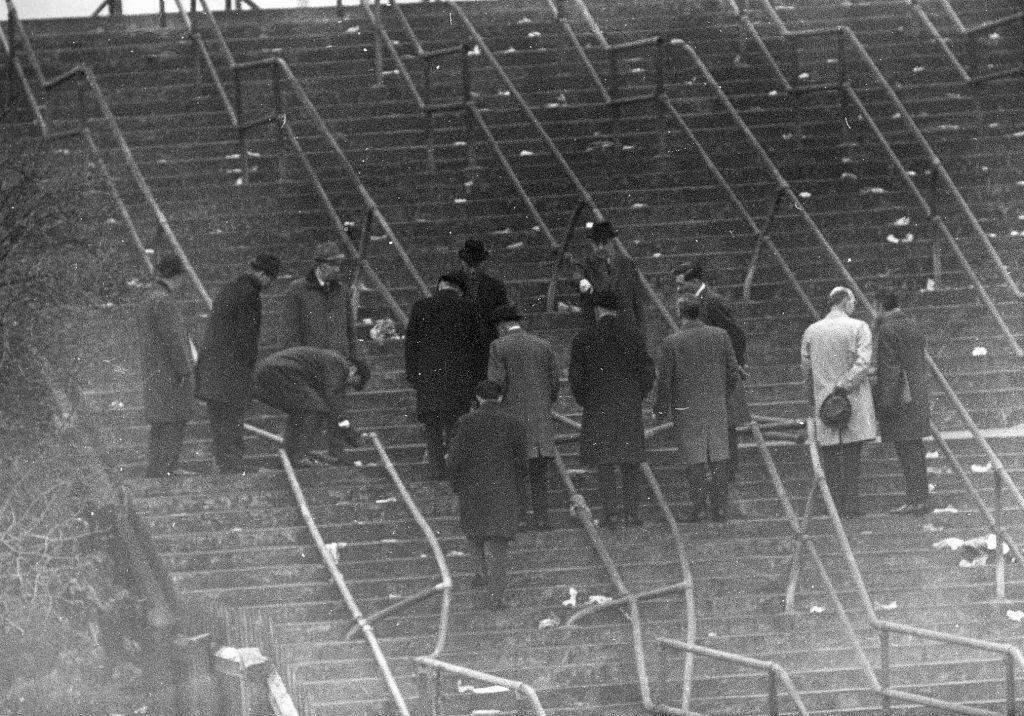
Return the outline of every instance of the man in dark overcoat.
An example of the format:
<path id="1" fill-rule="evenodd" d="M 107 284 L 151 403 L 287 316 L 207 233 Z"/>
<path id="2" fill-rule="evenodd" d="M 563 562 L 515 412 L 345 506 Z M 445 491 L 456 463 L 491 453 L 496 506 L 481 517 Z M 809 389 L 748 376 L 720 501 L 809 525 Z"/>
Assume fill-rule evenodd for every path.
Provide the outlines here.
<path id="1" fill-rule="evenodd" d="M 893 290 L 882 290 L 876 296 L 881 311 L 874 330 L 876 375 L 875 395 L 879 397 L 875 405 L 882 440 L 894 445 L 905 478 L 906 500 L 892 511 L 897 514 L 912 513 L 921 514 L 928 511 L 928 485 L 924 437 L 930 434 L 930 412 L 928 384 L 929 370 L 925 356 L 926 339 L 913 317 L 901 308 L 899 294 Z"/>
<path id="2" fill-rule="evenodd" d="M 741 371 L 741 379 L 729 395 L 729 461 L 725 467 L 728 481 L 734 481 L 738 462 L 738 428 L 749 423 L 752 419 L 745 395 L 744 382 L 746 375 L 746 334 L 725 298 L 710 288 L 705 281 L 706 272 L 703 263 L 695 261 L 684 263 L 674 270 L 677 298 L 687 295 L 696 297 L 700 304 L 700 320 L 707 325 L 726 330 Z"/>
<path id="3" fill-rule="evenodd" d="M 594 299 L 598 292 L 609 289 L 619 296 L 619 314 L 623 321 L 631 322 L 643 333 L 645 329 L 645 319 L 644 312 L 645 294 L 635 262 L 621 253 L 613 243 L 618 233 L 610 222 L 602 221 L 594 224 L 589 231 L 589 252 L 584 258 L 572 261 L 572 280 L 579 292 L 584 326 L 594 321 Z"/>
<path id="4" fill-rule="evenodd" d="M 318 243 L 314 250 L 314 266 L 304 277 L 293 280 L 284 293 L 281 306 L 279 348 L 307 346 L 336 351 L 344 359 L 356 367 L 358 379 L 352 385 L 358 390 L 363 388 L 369 380 L 371 371 L 366 353 L 356 334 L 355 315 L 350 302 L 350 288 L 341 281 L 347 257 L 336 240 Z M 334 462 L 342 461 L 346 444 L 356 444 L 355 431 L 349 431 L 345 433 L 347 440 L 336 440 L 342 433 L 328 433 L 327 459 Z"/>
<path id="5" fill-rule="evenodd" d="M 594 296 L 595 323 L 585 327 L 572 339 L 569 380 L 573 395 L 583 409 L 580 454 L 583 463 L 597 469 L 604 524 L 613 529 L 620 520 L 616 480 L 616 468 L 621 475 L 622 491 L 621 503 L 623 522 L 628 525 L 640 524 L 639 505 L 639 465 L 645 458 L 645 442 L 642 418 L 642 403 L 654 383 L 654 364 L 647 352 L 643 335 L 632 321 L 621 318 L 618 313 L 619 297 L 614 291 L 604 289 Z"/>
<path id="6" fill-rule="evenodd" d="M 728 396 L 740 378 L 740 370 L 728 334 L 722 329 L 706 325 L 700 321 L 700 300 L 692 296 L 684 295 L 678 300 L 679 330 L 664 339 L 657 366 L 658 372 L 654 405 L 656 414 L 673 421 L 681 460 L 689 486 L 693 509 L 687 521 L 696 522 L 704 510 L 709 509 L 714 520 L 723 522 L 726 518 L 728 479 L 727 467 L 730 455 L 728 434 L 729 424 Z"/>
<path id="7" fill-rule="evenodd" d="M 481 339 L 480 332 L 480 318 L 475 305 L 464 297 L 464 283 L 459 275 L 447 274 L 439 278 L 435 295 L 416 302 L 411 309 L 405 339 L 405 361 L 406 379 L 416 389 L 417 419 L 424 424 L 427 452 L 431 467 L 431 478 L 445 480 L 445 452 L 458 418 L 468 411 L 473 401 Z"/>
<path id="8" fill-rule="evenodd" d="M 489 344 L 498 337 L 498 331 L 489 318 L 495 309 L 509 302 L 506 287 L 502 281 L 485 270 L 485 265 L 490 253 L 481 240 L 476 239 L 467 239 L 463 247 L 458 253 L 461 268 L 454 273 L 461 278 L 466 287 L 464 297 L 476 305 L 481 319 L 481 354 L 476 369 L 479 380 L 486 378 L 488 356 L 487 352 Z"/>
<path id="9" fill-rule="evenodd" d="M 309 467 L 324 464 L 307 454 L 310 439 L 325 429 L 330 440 L 345 441 L 347 432 L 340 424 L 347 414 L 346 396 L 347 388 L 360 380 L 356 365 L 335 351 L 305 346 L 300 346 L 277 351 L 256 363 L 254 378 L 256 395 L 259 400 L 288 414 L 283 447 L 295 467 Z"/>
<path id="10" fill-rule="evenodd" d="M 523 423 L 501 407 L 502 393 L 500 385 L 491 381 L 482 381 L 474 387 L 479 408 L 460 417 L 453 436 L 448 464 L 453 489 L 458 498 L 460 525 L 467 538 L 478 565 L 474 586 L 487 588 L 491 606 L 498 609 L 506 607 L 505 594 L 508 581 L 508 545 L 516 536 L 520 502 L 520 491 L 518 486 L 525 477 L 529 445 L 528 430 Z"/>
<path id="11" fill-rule="evenodd" d="M 243 432 L 244 414 L 250 402 L 252 391 L 252 374 L 257 358 L 262 312 L 261 292 L 270 286 L 280 271 L 280 258 L 270 254 L 259 254 L 251 260 L 247 271 L 224 286 L 216 296 L 196 368 L 197 396 L 206 402 L 211 430 L 213 453 L 220 474 L 241 473 L 244 449 Z"/>
<path id="12" fill-rule="evenodd" d="M 193 414 L 195 385 L 190 344 L 182 314 L 175 300 L 187 279 L 182 261 L 175 255 L 160 258 L 155 267 L 156 273 L 155 281 L 145 290 L 137 307 L 136 319 L 141 356 L 144 415 L 150 426 L 146 478 L 163 479 L 173 476 L 183 477 L 195 474 L 179 468 L 178 464 L 187 425 Z"/>
<path id="13" fill-rule="evenodd" d="M 501 336 L 490 344 L 488 379 L 502 386 L 504 394 L 503 408 L 528 426 L 530 440 L 529 485 L 522 484 L 522 510 L 526 510 L 527 503 L 532 506 L 529 525 L 532 529 L 549 530 L 547 477 L 555 448 L 555 431 L 552 422 L 551 411 L 560 391 L 560 370 L 556 351 L 548 341 L 523 329 L 520 315 L 515 306 L 507 305 L 496 308 L 491 317 Z"/>

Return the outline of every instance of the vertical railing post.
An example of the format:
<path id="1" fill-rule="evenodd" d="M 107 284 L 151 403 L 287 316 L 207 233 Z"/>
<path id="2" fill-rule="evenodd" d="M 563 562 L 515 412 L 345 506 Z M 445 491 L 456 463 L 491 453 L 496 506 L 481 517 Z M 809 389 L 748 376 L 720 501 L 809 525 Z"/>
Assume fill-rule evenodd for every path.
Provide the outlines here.
<path id="1" fill-rule="evenodd" d="M 993 470 L 994 510 L 997 524 L 999 528 L 996 535 L 996 599 L 1001 600 L 1006 600 L 1006 581 L 1005 577 L 1006 567 L 1006 556 L 1004 552 L 1004 541 L 1002 536 L 1003 518 L 1003 507 L 1002 480 L 997 471 Z"/>
<path id="2" fill-rule="evenodd" d="M 159 0 L 159 23 L 161 27 L 167 27 L 167 18 L 165 6 L 165 0 Z"/>
<path id="3" fill-rule="evenodd" d="M 380 0 L 374 0 L 374 12 L 376 16 L 373 24 L 374 28 L 374 61 L 375 81 L 374 86 L 379 87 L 383 86 L 383 37 L 381 29 L 383 21 L 381 15 L 381 7 Z M 338 11 L 341 15 L 341 0 L 338 0 Z"/>
<path id="4" fill-rule="evenodd" d="M 281 82 L 281 71 L 280 64 L 275 63 L 273 72 L 274 102 L 276 117 L 275 121 L 278 147 L 277 168 L 277 182 L 279 190 L 284 184 L 286 147 L 285 142 L 285 125 L 287 118 L 283 108 L 283 96 Z"/>
<path id="5" fill-rule="evenodd" d="M 466 148 L 466 155 L 467 167 L 471 169 L 476 168 L 474 140 L 474 123 L 472 111 L 474 101 L 472 88 L 473 84 L 471 53 L 472 47 L 469 43 L 463 45 L 461 58 L 462 70 L 462 96 L 464 109 L 463 113 Z"/>
<path id="6" fill-rule="evenodd" d="M 928 203 L 931 214 L 929 218 L 931 226 L 931 246 L 932 274 L 935 290 L 939 289 L 942 282 L 942 241 L 935 224 L 936 220 L 937 178 L 935 170 L 931 167 L 928 171 Z"/>
<path id="7" fill-rule="evenodd" d="M 838 57 L 838 96 L 841 125 L 841 130 L 844 142 L 850 142 L 848 117 L 849 107 L 849 99 L 847 95 L 848 77 L 848 70 L 846 58 L 846 35 L 841 31 L 836 32 L 836 49 Z"/>
<path id="8" fill-rule="evenodd" d="M 767 671 L 768 683 L 768 706 L 767 710 L 768 716 L 779 716 L 778 677 L 776 669 L 772 668 Z"/>
<path id="9" fill-rule="evenodd" d="M 1017 716 L 1016 698 L 1015 691 L 1015 660 L 1012 654 L 1006 653 L 1004 657 L 1006 688 L 1006 712 L 1007 716 Z"/>
<path id="10" fill-rule="evenodd" d="M 889 692 L 891 685 L 890 632 L 884 628 L 879 631 L 880 647 L 880 672 L 879 679 L 882 690 L 882 710 L 884 716 L 890 716 L 892 712 L 892 702 Z"/>
<path id="11" fill-rule="evenodd" d="M 247 144 L 247 129 L 244 125 L 243 114 L 243 100 L 242 85 L 239 71 L 236 69 L 233 73 L 234 83 L 236 115 L 238 124 L 237 131 L 238 147 L 241 172 L 241 184 L 248 184 L 249 170 L 249 166 Z"/>

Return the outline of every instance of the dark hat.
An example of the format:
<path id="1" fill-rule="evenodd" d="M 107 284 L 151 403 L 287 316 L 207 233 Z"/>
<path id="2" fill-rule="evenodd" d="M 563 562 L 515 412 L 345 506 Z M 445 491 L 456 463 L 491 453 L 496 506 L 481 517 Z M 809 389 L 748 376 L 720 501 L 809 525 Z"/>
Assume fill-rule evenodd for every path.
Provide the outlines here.
<path id="1" fill-rule="evenodd" d="M 489 252 L 481 241 L 477 239 L 467 239 L 463 248 L 458 251 L 458 257 L 469 265 L 474 266 L 482 262 L 488 258 Z"/>
<path id="2" fill-rule="evenodd" d="M 262 253 L 255 256 L 250 263 L 250 267 L 265 274 L 271 278 L 277 278 L 281 268 L 281 262 L 277 255 Z"/>
<path id="3" fill-rule="evenodd" d="M 156 262 L 155 267 L 156 275 L 161 278 L 169 279 L 177 276 L 184 272 L 184 264 L 180 257 L 174 254 L 170 254 L 162 257 Z"/>
<path id="4" fill-rule="evenodd" d="M 490 322 L 496 324 L 500 322 L 512 322 L 521 320 L 522 316 L 514 304 L 504 304 L 496 307 L 492 310 L 489 318 Z"/>
<path id="5" fill-rule="evenodd" d="M 672 271 L 675 277 L 682 277 L 684 281 L 700 280 L 704 278 L 704 267 L 701 261 L 686 261 Z"/>
<path id="6" fill-rule="evenodd" d="M 331 262 L 345 260 L 347 257 L 337 241 L 324 241 L 316 245 L 313 256 L 314 261 L 319 262 Z"/>
<path id="7" fill-rule="evenodd" d="M 475 395 L 482 400 L 497 400 L 503 396 L 503 389 L 502 385 L 496 382 L 488 380 L 482 380 L 477 383 L 475 387 Z"/>
<path id="8" fill-rule="evenodd" d="M 467 290 L 467 286 L 464 277 L 457 273 L 449 273 L 439 277 L 439 282 L 445 282 L 454 286 L 458 287 L 461 292 L 465 294 Z"/>
<path id="9" fill-rule="evenodd" d="M 593 224 L 590 230 L 589 237 L 590 241 L 596 244 L 604 244 L 614 239 L 617 234 L 613 225 L 607 221 L 601 221 Z"/>
<path id="10" fill-rule="evenodd" d="M 620 297 L 618 293 L 611 289 L 602 289 L 595 292 L 593 298 L 593 306 L 612 310 L 619 310 L 620 304 Z"/>

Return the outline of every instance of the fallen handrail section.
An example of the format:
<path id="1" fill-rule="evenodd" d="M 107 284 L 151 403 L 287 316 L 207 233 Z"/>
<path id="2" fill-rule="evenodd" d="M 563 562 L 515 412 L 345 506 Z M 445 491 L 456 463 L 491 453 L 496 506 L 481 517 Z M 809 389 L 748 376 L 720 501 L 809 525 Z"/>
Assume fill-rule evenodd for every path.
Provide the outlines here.
<path id="1" fill-rule="evenodd" d="M 546 712 L 542 705 L 534 688 L 526 683 L 507 679 L 484 672 L 443 661 L 435 657 L 425 656 L 418 656 L 413 659 L 418 664 L 431 670 L 433 676 L 427 689 L 430 695 L 431 713 L 436 715 L 440 713 L 438 706 L 440 699 L 440 673 L 444 672 L 453 675 L 472 679 L 508 690 L 525 697 L 534 716 L 546 716 Z"/>
<path id="2" fill-rule="evenodd" d="M 281 448 L 278 453 L 297 504 L 308 529 L 334 584 L 340 591 L 348 609 L 372 652 L 394 706 L 401 716 L 412 716 L 374 632 L 373 626 L 363 615 L 351 592 L 343 575 L 328 549 L 312 514 L 287 453 Z"/>
<path id="3" fill-rule="evenodd" d="M 661 647 L 716 659 L 765 672 L 768 679 L 767 694 L 767 716 L 779 716 L 779 689 L 780 685 L 793 702 L 798 713 L 807 716 L 808 712 L 788 673 L 781 665 L 775 662 L 760 660 L 696 644 L 689 644 L 665 637 L 656 637 L 656 643 Z"/>
<path id="4" fill-rule="evenodd" d="M 422 514 L 397 471 L 380 438 L 375 432 L 370 432 L 365 435 L 371 442 L 403 502 L 427 540 L 441 576 L 440 582 L 413 595 L 404 598 L 366 617 L 366 621 L 371 623 L 430 597 L 440 595 L 441 601 L 438 636 L 433 649 L 428 656 L 436 658 L 441 654 L 447 640 L 453 582 L 444 553 L 436 534 Z M 346 638 L 351 638 L 360 627 L 357 623 L 346 634 Z"/>

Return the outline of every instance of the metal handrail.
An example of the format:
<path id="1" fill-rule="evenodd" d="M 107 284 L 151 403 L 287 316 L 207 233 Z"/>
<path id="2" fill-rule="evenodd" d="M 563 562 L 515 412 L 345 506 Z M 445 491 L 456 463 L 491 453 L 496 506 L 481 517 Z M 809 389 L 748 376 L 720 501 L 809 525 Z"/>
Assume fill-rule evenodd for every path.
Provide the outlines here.
<path id="1" fill-rule="evenodd" d="M 447 641 L 453 583 L 444 553 L 436 534 L 419 509 L 400 476 L 377 433 L 370 432 L 365 435 L 371 442 L 394 485 L 410 513 L 427 540 L 441 576 L 441 582 L 403 599 L 366 617 L 366 621 L 371 623 L 396 612 L 410 605 L 436 595 L 441 596 L 438 636 L 433 649 L 428 656 L 436 658 L 441 654 Z M 359 628 L 358 624 L 346 632 L 346 638 L 350 638 Z"/>
<path id="2" fill-rule="evenodd" d="M 286 84 L 312 123 L 318 136 L 326 142 L 360 197 L 368 216 L 372 216 L 388 238 L 422 295 L 430 294 L 427 286 L 404 247 L 363 182 L 347 154 L 332 133 L 285 59 L 276 57 L 241 63 L 237 62 L 206 0 L 197 0 L 213 30 L 216 44 L 228 63 L 233 76 L 235 101 L 230 100 L 203 37 L 184 8 L 183 0 L 174 0 L 186 29 L 212 79 L 232 126 L 238 133 L 244 181 L 247 174 L 246 137 L 248 130 L 272 120 L 296 153 L 305 172 L 312 183 L 337 235 L 352 255 L 357 257 L 361 268 L 384 298 L 392 312 L 402 325 L 407 324 L 407 315 L 379 276 L 351 239 L 328 194 L 286 117 L 282 103 L 282 81 Z M 261 118 L 249 123 L 243 123 L 241 117 L 243 100 L 241 72 L 269 67 L 273 72 L 273 91 L 274 111 L 269 118 Z"/>
<path id="3" fill-rule="evenodd" d="M 833 34 L 844 42 L 840 47 L 840 55 L 845 56 L 845 46 L 852 47 L 878 86 L 898 110 L 900 118 L 928 159 L 933 177 L 938 176 L 958 208 L 967 220 L 975 237 L 994 264 L 1000 276 L 1016 298 L 1024 298 L 1024 292 L 1012 275 L 942 162 L 903 103 L 853 30 L 845 25 L 835 27 L 803 31 L 791 31 L 775 10 L 771 0 L 753 0 L 760 4 L 772 24 L 782 37 L 791 39 L 805 36 Z M 844 77 L 838 86 L 821 85 L 813 89 L 845 91 L 847 67 L 843 56 L 839 65 Z M 801 89 L 788 81 L 783 74 L 777 76 L 786 92 L 796 91 Z M 745 16 L 747 10 L 739 8 L 733 0 L 726 0 L 735 16 Z M 1016 355 L 1024 357 L 1024 352 L 1007 330 L 1007 338 L 1012 342 Z M 744 25 L 748 32 L 761 35 L 749 20 Z M 759 45 L 760 51 L 770 53 L 763 41 Z M 987 291 L 981 295 L 988 306 Z M 936 215 L 933 207 L 929 213 L 930 219 Z M 982 286 L 978 282 L 974 285 L 982 293 Z M 970 271 L 973 283 L 976 276 Z M 773 69 L 779 70 L 776 62 Z"/>
<path id="4" fill-rule="evenodd" d="M 1024 653 L 1016 646 L 923 628 L 882 619 L 878 617 L 826 481 L 815 439 L 815 421 L 808 420 L 809 439 L 808 443 L 814 479 L 808 501 L 808 510 L 816 488 L 825 504 L 828 518 L 831 523 L 845 563 L 871 627 L 880 633 L 881 656 L 880 661 L 884 680 L 876 690 L 883 698 L 883 709 L 889 714 L 891 707 L 891 698 L 962 714 L 991 715 L 991 711 L 924 696 L 894 688 L 889 684 L 890 650 L 889 635 L 895 633 L 962 646 L 1003 655 L 1006 668 L 1006 694 L 1007 713 L 1015 713 L 1015 667 L 1024 668 Z"/>
<path id="5" fill-rule="evenodd" d="M 281 448 L 278 453 L 297 504 L 308 529 L 334 584 L 340 591 L 348 609 L 371 650 L 394 704 L 401 716 L 412 716 L 374 632 L 372 623 L 364 617 L 350 590 L 344 577 L 337 564 L 332 558 L 308 505 L 290 460 L 285 450 Z"/>
<path id="6" fill-rule="evenodd" d="M 429 689 L 431 693 L 431 713 L 438 714 L 437 703 L 439 699 L 439 678 L 442 671 L 455 676 L 461 676 L 507 689 L 525 697 L 529 703 L 529 707 L 535 716 L 546 716 L 546 712 L 542 705 L 534 688 L 525 682 L 510 680 L 477 670 L 450 663 L 430 656 L 416 656 L 413 660 L 422 666 L 430 668 L 434 674 L 434 682 Z"/>
<path id="7" fill-rule="evenodd" d="M 767 712 L 769 716 L 779 716 L 779 683 L 793 701 L 798 713 L 807 716 L 808 712 L 787 671 L 778 662 L 766 661 L 731 653 L 701 645 L 687 643 L 665 637 L 657 637 L 655 641 L 660 646 L 715 659 L 766 672 L 768 679 Z"/>
<path id="8" fill-rule="evenodd" d="M 576 488 L 560 452 L 556 446 L 554 455 L 555 465 L 569 496 L 570 514 L 581 522 L 601 563 L 616 589 L 618 597 L 606 603 L 592 605 L 578 610 L 565 622 L 565 626 L 571 626 L 579 619 L 607 608 L 626 606 L 630 625 L 635 663 L 643 707 L 650 711 L 687 716 L 692 713 L 689 709 L 692 684 L 692 654 L 688 652 L 684 666 L 682 708 L 677 708 L 656 702 L 653 697 L 648 673 L 639 606 L 640 600 L 678 591 L 686 602 L 686 644 L 693 645 L 696 639 L 696 610 L 693 593 L 693 578 L 683 548 L 680 532 L 666 500 L 648 467 L 644 472 L 671 527 L 683 576 L 681 581 L 641 592 L 633 592 L 626 586 L 616 565 L 600 537 L 586 501 Z"/>

